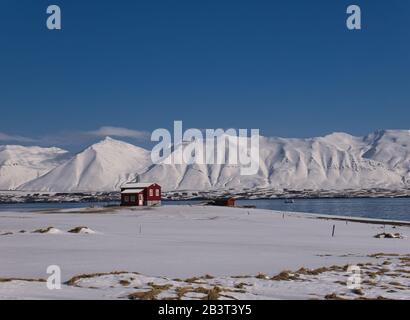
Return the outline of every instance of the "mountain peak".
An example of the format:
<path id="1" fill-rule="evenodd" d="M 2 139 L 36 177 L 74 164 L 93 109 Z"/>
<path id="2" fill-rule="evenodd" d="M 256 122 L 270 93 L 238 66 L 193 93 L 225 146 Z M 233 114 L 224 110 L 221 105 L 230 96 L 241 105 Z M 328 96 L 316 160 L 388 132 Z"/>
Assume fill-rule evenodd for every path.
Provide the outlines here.
<path id="1" fill-rule="evenodd" d="M 97 148 L 104 147 L 104 148 L 113 146 L 114 147 L 118 146 L 121 147 L 128 146 L 137 147 L 133 145 L 123 141 L 111 138 L 111 137 L 108 136 L 103 139 L 93 144 L 89 147 L 86 149 L 93 149 Z"/>

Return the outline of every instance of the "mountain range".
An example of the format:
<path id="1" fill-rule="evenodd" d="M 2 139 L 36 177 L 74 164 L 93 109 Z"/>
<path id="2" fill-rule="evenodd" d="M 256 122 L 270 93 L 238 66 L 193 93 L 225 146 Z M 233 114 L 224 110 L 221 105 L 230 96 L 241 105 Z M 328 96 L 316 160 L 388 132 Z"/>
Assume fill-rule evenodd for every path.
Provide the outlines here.
<path id="1" fill-rule="evenodd" d="M 161 163 L 156 165 L 151 162 L 150 151 L 125 142 L 107 138 L 76 154 L 57 148 L 26 147 L 20 146 L 0 146 L 0 190 L 13 190 L 63 192 L 100 191 L 114 191 L 119 190 L 120 185 L 137 177 L 143 182 L 154 181 L 162 185 L 164 190 L 195 190 L 228 189 L 241 190 L 245 188 L 266 187 L 277 189 L 309 189 L 320 190 L 363 189 L 375 188 L 398 189 L 410 187 L 410 130 L 384 130 L 375 132 L 363 137 L 357 137 L 344 133 L 334 133 L 326 136 L 302 139 L 260 137 L 260 160 L 258 173 L 251 176 L 241 176 L 239 167 L 227 164 L 218 165 L 202 164 L 173 165 Z M 185 143 L 181 148 L 186 148 L 190 143 Z"/>

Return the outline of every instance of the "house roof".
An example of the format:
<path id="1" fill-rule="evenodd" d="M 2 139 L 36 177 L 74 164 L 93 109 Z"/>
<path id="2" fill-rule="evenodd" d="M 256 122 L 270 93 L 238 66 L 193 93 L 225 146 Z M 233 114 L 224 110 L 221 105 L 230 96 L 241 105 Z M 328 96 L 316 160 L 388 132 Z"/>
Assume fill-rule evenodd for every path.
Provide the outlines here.
<path id="1" fill-rule="evenodd" d="M 135 188 L 133 189 L 127 189 L 121 192 L 121 194 L 133 194 L 142 192 L 145 189 L 139 188 L 135 189 Z"/>
<path id="2" fill-rule="evenodd" d="M 156 183 L 139 183 L 129 182 L 131 183 L 126 183 L 121 186 L 121 188 L 146 188 Z"/>

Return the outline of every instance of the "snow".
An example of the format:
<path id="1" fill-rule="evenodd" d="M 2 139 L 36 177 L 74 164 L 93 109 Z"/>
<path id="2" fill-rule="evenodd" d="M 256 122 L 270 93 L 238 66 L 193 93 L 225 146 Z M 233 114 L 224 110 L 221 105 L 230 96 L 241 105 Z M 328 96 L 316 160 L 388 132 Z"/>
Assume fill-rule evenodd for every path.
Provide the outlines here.
<path id="1" fill-rule="evenodd" d="M 123 194 L 130 194 L 139 193 L 143 191 L 145 189 L 128 189 L 121 192 Z"/>
<path id="2" fill-rule="evenodd" d="M 216 286 L 231 290 L 225 292 L 221 298 L 252 299 L 297 299 L 322 298 L 333 293 L 344 298 L 358 298 L 357 294 L 340 283 L 347 280 L 348 275 L 343 267 L 348 264 L 362 264 L 366 282 L 362 288 L 367 298 L 382 296 L 397 299 L 410 299 L 408 274 L 402 270 L 409 270 L 409 239 L 410 231 L 408 225 L 394 226 L 360 222 L 334 220 L 330 217 L 306 214 L 253 209 L 200 206 L 165 206 L 153 208 L 107 208 L 92 213 L 79 209 L 75 210 L 61 209 L 31 212 L 2 212 L 0 216 L 0 235 L 0 250 L 0 298 L 61 298 L 102 299 L 127 298 L 130 294 L 152 290 L 152 283 L 160 285 L 169 284 L 170 288 L 161 291 L 161 297 L 175 296 L 177 287 L 191 287 L 182 299 L 203 297 L 203 287 L 208 290 Z M 50 265 L 61 266 L 63 280 L 67 281 L 76 275 L 100 273 L 92 276 L 81 277 L 75 285 L 64 285 L 62 290 L 48 290 L 43 282 L 16 280 L 10 278 L 47 279 L 46 269 Z M 284 270 L 291 270 L 290 274 L 297 274 L 297 279 L 289 281 L 271 279 Z M 381 232 L 401 233 L 402 239 L 375 238 Z M 311 269 L 337 266 L 315 274 L 296 272 L 302 267 Z M 42 234 L 31 232 L 51 226 L 63 232 Z M 71 233 L 67 231 L 79 226 L 99 232 Z M 381 276 L 375 284 L 369 284 L 370 279 L 373 273 Z M 191 277 L 201 277 L 200 280 L 187 281 Z M 335 237 L 330 236 L 335 225 Z"/>
<path id="3" fill-rule="evenodd" d="M 19 189 L 31 191 L 56 191 L 60 192 L 79 191 L 110 191 L 119 190 L 121 185 L 126 182 L 135 178 L 137 174 L 143 172 L 151 163 L 149 151 L 127 143 L 108 138 L 104 139 L 104 140 L 89 147 L 61 165 L 52 170 L 45 175 L 39 178 L 22 185 Z"/>
<path id="4" fill-rule="evenodd" d="M 123 188 L 134 188 L 138 189 L 145 188 L 149 187 L 154 184 L 153 182 L 141 183 L 135 183 L 129 182 L 131 183 L 127 183 L 121 186 Z"/>
<path id="5" fill-rule="evenodd" d="M 288 189 L 301 190 L 306 189 L 321 190 L 368 189 L 381 188 L 393 190 L 408 188 L 410 184 L 410 130 L 387 130 L 375 132 L 364 137 L 357 137 L 344 133 L 333 133 L 324 137 L 301 139 L 260 137 L 260 164 L 258 173 L 250 176 L 240 175 L 240 166 L 229 164 L 197 164 L 183 165 L 158 163 L 152 164 L 149 151 L 127 143 L 108 138 L 91 146 L 67 161 L 52 168 L 48 167 L 51 171 L 40 177 L 23 174 L 28 182 L 20 180 L 21 174 L 13 178 L 14 170 L 9 175 L 9 179 L 1 180 L 4 189 L 16 188 L 28 191 L 72 192 L 91 191 L 118 191 L 121 185 L 132 180 L 138 175 L 142 183 L 155 182 L 161 185 L 164 191 L 181 190 L 200 190 L 260 188 Z M 188 142 L 176 148 L 192 148 Z M 36 163 L 36 159 L 29 158 L 31 162 Z M 14 161 L 14 157 L 10 157 L 10 161 Z M 246 153 L 241 148 L 240 153 Z"/>
<path id="6" fill-rule="evenodd" d="M 58 148 L 27 147 L 14 145 L 7 145 L 3 146 L 0 146 L 0 190 L 5 190 L 14 189 L 24 183 L 39 177 L 46 173 L 58 165 L 64 162 L 69 158 L 70 154 L 65 150 Z"/>

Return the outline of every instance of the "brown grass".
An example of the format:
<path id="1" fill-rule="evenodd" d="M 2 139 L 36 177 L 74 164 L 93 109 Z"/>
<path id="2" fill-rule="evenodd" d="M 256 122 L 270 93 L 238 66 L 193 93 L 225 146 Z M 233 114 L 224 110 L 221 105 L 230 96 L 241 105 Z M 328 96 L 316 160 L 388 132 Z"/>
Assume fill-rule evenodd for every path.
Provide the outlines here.
<path id="1" fill-rule="evenodd" d="M 287 271 L 283 271 L 276 275 L 271 278 L 271 280 L 278 281 L 287 281 L 294 280 L 298 279 L 298 275 L 295 274 L 291 271 L 285 270 Z"/>
<path id="2" fill-rule="evenodd" d="M 399 256 L 399 254 L 393 253 L 388 253 L 378 252 L 380 253 L 376 253 L 368 255 L 368 257 L 376 258 L 383 257 L 395 257 Z"/>
<path id="3" fill-rule="evenodd" d="M 48 232 L 52 229 L 55 228 L 51 226 L 46 228 L 34 230 L 33 233 L 39 233 L 43 234 Z"/>
<path id="4" fill-rule="evenodd" d="M 317 268 L 312 270 L 303 267 L 296 271 L 296 274 L 311 275 L 318 275 L 325 272 L 329 271 L 332 269 L 325 267 Z M 335 268 L 339 268 L 340 267 L 334 266 Z"/>
<path id="5" fill-rule="evenodd" d="M 205 300 L 218 300 L 220 296 L 221 289 L 217 286 L 215 286 L 215 287 L 209 290 L 208 292 Z"/>
<path id="6" fill-rule="evenodd" d="M 249 285 L 248 284 L 241 282 L 242 283 L 235 284 L 234 288 L 238 289 L 242 289 L 246 287 L 245 286 Z"/>
<path id="7" fill-rule="evenodd" d="M 44 279 L 35 279 L 19 278 L 0 278 L 0 283 L 4 283 L 14 281 L 18 281 L 35 282 L 46 282 L 46 280 Z"/>
<path id="8" fill-rule="evenodd" d="M 66 282 L 64 283 L 67 285 L 74 286 L 78 286 L 77 283 L 79 281 L 83 279 L 88 279 L 96 277 L 104 276 L 109 275 L 119 275 L 128 273 L 130 272 L 124 271 L 112 271 L 114 272 L 103 273 L 99 273 L 83 274 L 77 275 L 73 277 Z"/>
<path id="9" fill-rule="evenodd" d="M 158 295 L 164 290 L 152 288 L 154 289 L 152 289 L 148 291 L 138 292 L 132 293 L 128 295 L 128 299 L 133 300 L 156 300 Z"/>
<path id="10" fill-rule="evenodd" d="M 158 289 L 164 291 L 162 290 L 167 290 L 173 287 L 174 286 L 170 284 L 166 284 L 162 285 L 156 284 L 152 282 L 148 283 L 148 285 L 152 287 L 154 289 Z"/>
<path id="11" fill-rule="evenodd" d="M 269 279 L 267 275 L 264 273 L 259 273 L 254 277 L 258 279 L 262 279 L 264 280 Z"/>
<path id="12" fill-rule="evenodd" d="M 357 295 L 363 296 L 364 294 L 364 293 L 361 289 L 357 288 L 356 289 L 352 289 L 351 292 Z"/>
<path id="13" fill-rule="evenodd" d="M 333 294 L 329 294 L 324 297 L 324 299 L 329 300 L 346 300 L 346 299 L 342 297 L 337 295 L 336 293 L 331 293 Z"/>
<path id="14" fill-rule="evenodd" d="M 220 287 L 216 286 L 210 289 L 209 289 L 202 287 L 191 287 L 187 286 L 185 287 L 176 287 L 175 291 L 179 300 L 183 298 L 187 293 L 195 293 L 204 294 L 203 300 L 216 300 L 220 297 L 220 293 L 223 291 Z"/>
<path id="15" fill-rule="evenodd" d="M 190 277 L 192 278 L 185 279 L 184 282 L 189 283 L 198 283 L 197 281 L 201 280 L 201 278 L 199 277 Z"/>
<path id="16" fill-rule="evenodd" d="M 68 231 L 70 233 L 80 233 L 82 229 L 88 229 L 88 227 L 84 226 L 78 226 L 80 227 L 76 227 Z"/>
<path id="17" fill-rule="evenodd" d="M 132 283 L 130 281 L 126 280 L 120 280 L 119 283 L 120 284 L 123 286 L 128 286 Z"/>
<path id="18" fill-rule="evenodd" d="M 181 299 L 186 293 L 191 292 L 192 288 L 193 287 L 177 287 L 175 290 L 178 299 Z"/>

